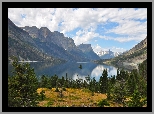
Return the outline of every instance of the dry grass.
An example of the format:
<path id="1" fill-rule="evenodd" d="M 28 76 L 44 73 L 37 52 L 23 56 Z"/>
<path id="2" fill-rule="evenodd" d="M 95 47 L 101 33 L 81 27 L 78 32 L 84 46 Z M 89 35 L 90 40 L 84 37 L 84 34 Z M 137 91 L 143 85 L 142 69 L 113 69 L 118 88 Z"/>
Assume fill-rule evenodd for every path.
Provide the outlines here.
<path id="1" fill-rule="evenodd" d="M 40 101 L 38 105 L 42 107 L 72 107 L 70 106 L 77 107 L 83 107 L 83 105 L 93 107 L 98 107 L 97 104 L 97 103 L 103 99 L 105 99 L 108 97 L 104 94 L 98 93 L 94 93 L 93 97 L 92 94 L 92 92 L 90 90 L 86 89 L 77 89 L 67 88 L 65 89 L 67 90 L 62 92 L 63 96 L 61 99 L 59 96 L 59 92 L 55 92 L 55 88 L 50 89 L 44 88 L 38 88 L 37 91 L 39 93 L 43 90 L 45 91 L 45 95 L 46 97 L 44 101 Z M 108 107 L 122 107 L 122 104 L 119 104 L 112 101 L 109 101 L 110 106 Z M 131 100 L 130 99 L 130 97 L 125 100 L 127 101 Z M 109 106 L 104 106 L 107 107 Z"/>
<path id="2" fill-rule="evenodd" d="M 45 90 L 45 94 L 46 98 L 44 101 L 40 101 L 39 104 L 39 106 L 47 106 L 47 104 L 50 100 L 51 102 L 52 100 L 51 107 L 63 106 L 67 107 L 67 106 L 69 107 L 73 105 L 76 107 L 79 107 L 83 105 L 89 106 L 89 104 L 92 108 L 92 106 L 94 107 L 98 106 L 96 105 L 100 100 L 105 99 L 108 97 L 104 94 L 96 93 L 94 93 L 93 97 L 91 92 L 92 91 L 90 91 L 86 89 L 78 89 L 66 88 L 66 91 L 61 92 L 63 93 L 63 97 L 61 98 L 57 95 L 59 95 L 59 92 L 54 92 L 55 90 L 55 88 L 50 89 L 44 88 L 40 88 L 36 90 L 39 94 L 42 90 Z"/>

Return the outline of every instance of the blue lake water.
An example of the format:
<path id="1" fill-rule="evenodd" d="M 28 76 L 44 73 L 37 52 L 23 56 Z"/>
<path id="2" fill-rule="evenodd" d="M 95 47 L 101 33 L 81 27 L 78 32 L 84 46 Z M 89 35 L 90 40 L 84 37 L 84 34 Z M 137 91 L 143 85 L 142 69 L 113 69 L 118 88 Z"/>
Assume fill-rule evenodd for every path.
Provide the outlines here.
<path id="1" fill-rule="evenodd" d="M 75 81 L 78 78 L 80 78 L 84 80 L 88 75 L 92 78 L 95 77 L 96 80 L 98 81 L 103 72 L 104 69 L 107 69 L 108 73 L 108 76 L 115 75 L 117 74 L 117 68 L 113 66 L 103 65 L 101 65 L 89 62 L 75 62 L 77 63 L 71 62 L 67 62 L 62 64 L 54 65 L 54 66 L 49 63 L 37 62 L 32 62 L 30 63 L 31 67 L 33 67 L 35 72 L 38 77 L 43 76 L 41 75 L 45 75 L 52 76 L 56 74 L 57 76 L 61 78 L 62 76 L 66 77 L 66 73 L 67 73 L 67 77 L 70 78 L 74 79 Z M 11 69 L 9 66 L 8 74 L 10 74 Z M 82 65 L 82 69 L 79 68 L 80 64 Z"/>

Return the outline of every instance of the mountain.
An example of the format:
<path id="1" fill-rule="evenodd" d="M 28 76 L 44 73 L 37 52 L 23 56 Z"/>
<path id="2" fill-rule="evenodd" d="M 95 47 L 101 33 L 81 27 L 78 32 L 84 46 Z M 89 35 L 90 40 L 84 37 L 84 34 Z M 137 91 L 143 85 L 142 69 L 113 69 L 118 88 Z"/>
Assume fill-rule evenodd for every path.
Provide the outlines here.
<path id="1" fill-rule="evenodd" d="M 130 55 L 136 52 L 137 51 L 141 51 L 143 49 L 144 50 L 145 49 L 146 51 L 147 47 L 147 35 L 146 38 L 136 45 L 131 49 L 126 52 L 123 53 L 123 55 L 128 56 L 126 55 Z"/>
<path id="2" fill-rule="evenodd" d="M 120 67 L 124 67 L 124 68 L 132 70 L 133 69 L 138 69 L 138 65 L 144 61 L 147 60 L 147 36 L 146 38 L 136 45 L 131 49 L 129 50 L 114 58 L 104 62 L 104 63 L 109 64 L 110 64 Z"/>
<path id="3" fill-rule="evenodd" d="M 17 56 L 19 60 L 23 60 L 38 61 L 54 61 L 58 62 L 71 61 L 90 61 L 96 59 L 94 58 L 99 58 L 96 54 L 95 56 L 93 50 L 89 50 L 91 51 L 85 53 L 75 45 L 74 40 L 71 38 L 65 37 L 64 34 L 57 31 L 52 32 L 46 27 L 41 27 L 40 29 L 35 26 L 29 27 L 30 26 L 21 27 L 17 27 L 9 18 L 8 21 L 8 50 L 9 60 L 11 55 Z"/>
<path id="4" fill-rule="evenodd" d="M 10 56 L 16 56 L 18 59 L 19 60 L 23 59 L 22 60 L 39 61 L 49 61 L 53 63 L 56 63 L 63 62 L 65 61 L 60 59 L 54 58 L 54 57 L 47 54 L 41 51 L 40 51 L 38 46 L 33 39 L 29 34 L 30 33 L 28 33 L 15 25 L 9 18 L 8 21 L 8 56 L 9 58 L 7 59 L 11 60 Z"/>
<path id="5" fill-rule="evenodd" d="M 124 52 L 116 57 L 110 59 L 104 60 L 100 60 L 94 61 L 95 63 L 104 64 L 112 65 L 117 67 L 121 67 L 129 70 L 136 69 L 138 69 L 138 65 L 147 60 L 147 36 L 146 38 L 136 45 L 131 49 L 125 52 Z"/>
<path id="6" fill-rule="evenodd" d="M 85 55 L 86 53 L 86 57 L 91 59 L 92 60 L 99 60 L 100 58 L 93 50 L 91 46 L 91 44 L 81 44 L 76 47 L 79 48 Z"/>
<path id="7" fill-rule="evenodd" d="M 119 52 L 114 52 L 110 51 L 110 48 L 109 51 L 103 51 L 101 50 L 100 52 L 96 52 L 97 55 L 102 59 L 110 59 L 116 57 L 121 54 L 123 53 Z"/>
<path id="8" fill-rule="evenodd" d="M 46 27 L 41 27 L 39 30 L 38 28 L 33 26 L 31 27 L 26 26 L 24 27 L 19 27 L 21 28 L 27 32 L 28 32 L 31 37 L 33 37 L 34 41 L 36 42 L 38 46 L 42 51 L 55 57 L 63 59 L 69 61 L 88 61 L 96 59 L 90 56 L 89 56 L 76 46 L 73 39 L 71 38 L 65 37 L 64 34 L 57 31 L 52 32 Z M 96 54 L 97 58 L 99 58 Z M 90 51 L 93 52 L 93 50 Z"/>

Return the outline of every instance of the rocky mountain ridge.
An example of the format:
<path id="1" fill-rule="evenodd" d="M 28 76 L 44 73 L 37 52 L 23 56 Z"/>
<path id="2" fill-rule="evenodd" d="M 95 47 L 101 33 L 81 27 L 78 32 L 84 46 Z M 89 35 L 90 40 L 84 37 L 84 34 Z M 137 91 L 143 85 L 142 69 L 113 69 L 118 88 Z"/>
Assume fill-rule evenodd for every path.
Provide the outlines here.
<path id="1" fill-rule="evenodd" d="M 16 56 L 20 62 L 22 60 L 20 59 L 27 61 L 25 60 L 36 61 L 46 61 L 50 62 L 49 61 L 53 63 L 54 64 L 64 62 L 64 60 L 55 58 L 52 56 L 48 55 L 45 53 L 41 52 L 38 48 L 39 48 L 38 46 L 29 34 L 20 28 L 15 25 L 9 18 L 8 21 L 8 61 L 10 61 L 12 56 Z"/>
<path id="2" fill-rule="evenodd" d="M 147 35 L 146 38 L 139 43 L 137 44 L 131 49 L 126 52 L 125 52 L 122 54 L 126 56 L 129 55 L 135 53 L 135 52 L 140 50 L 144 48 L 147 48 Z"/>
<path id="3" fill-rule="evenodd" d="M 98 55 L 94 52 L 91 46 L 91 44 L 81 44 L 76 47 L 81 50 L 85 55 L 86 53 L 86 57 L 89 57 L 92 61 L 94 57 L 96 59 L 94 60 L 99 60 L 100 59 Z"/>
<path id="4" fill-rule="evenodd" d="M 138 69 L 138 65 L 144 61 L 147 60 L 147 35 L 146 38 L 136 45 L 131 49 L 126 52 L 125 52 L 121 55 L 114 58 L 108 61 L 103 62 L 105 63 L 110 64 L 120 67 L 123 67 L 130 70 L 134 69 Z"/>
<path id="5" fill-rule="evenodd" d="M 116 57 L 110 59 L 98 60 L 94 61 L 95 63 L 104 64 L 112 65 L 117 67 L 124 68 L 130 70 L 134 69 L 138 69 L 138 65 L 144 61 L 147 60 L 147 37 L 139 43 L 137 44 L 131 49 L 121 54 Z"/>
<path id="6" fill-rule="evenodd" d="M 8 43 L 9 51 L 8 53 L 9 57 L 13 55 L 18 57 L 19 59 L 21 58 L 31 60 L 43 61 L 48 59 L 49 61 L 52 57 L 53 62 L 54 60 L 61 61 L 89 61 L 97 59 L 101 59 L 96 55 L 94 56 L 90 56 L 85 52 L 78 48 L 75 44 L 73 39 L 71 38 L 65 37 L 64 34 L 57 31 L 52 32 L 46 27 L 41 27 L 40 29 L 35 26 L 29 27 L 30 26 L 21 27 L 17 27 L 9 18 L 8 21 Z M 92 55 L 94 53 L 92 49 L 91 51 Z M 82 44 L 85 45 L 87 44 Z"/>

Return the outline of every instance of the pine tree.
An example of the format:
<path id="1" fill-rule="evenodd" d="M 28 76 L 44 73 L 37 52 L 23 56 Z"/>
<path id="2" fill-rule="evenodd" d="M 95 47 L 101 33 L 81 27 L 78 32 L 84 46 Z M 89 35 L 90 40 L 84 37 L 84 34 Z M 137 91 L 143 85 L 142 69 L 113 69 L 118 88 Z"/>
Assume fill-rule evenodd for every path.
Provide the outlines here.
<path id="1" fill-rule="evenodd" d="M 50 88 L 48 87 L 52 85 L 50 84 L 49 83 L 49 78 L 47 76 L 43 75 L 42 74 L 40 85 L 42 88 Z"/>
<path id="2" fill-rule="evenodd" d="M 126 98 L 127 92 L 126 84 L 125 80 L 121 80 L 119 81 L 117 80 L 114 86 L 113 95 L 114 101 L 118 103 L 122 103 L 124 105 L 125 102 L 124 102 Z"/>
<path id="3" fill-rule="evenodd" d="M 45 99 L 45 91 L 43 89 L 40 93 L 40 99 L 43 100 Z"/>
<path id="4" fill-rule="evenodd" d="M 54 87 L 52 88 L 56 87 L 57 84 L 56 83 L 58 79 L 58 76 L 56 75 L 52 76 L 51 75 L 50 81 L 51 87 Z"/>
<path id="5" fill-rule="evenodd" d="M 126 82 L 127 89 L 128 91 L 128 95 L 129 95 L 133 94 L 136 87 L 137 82 L 136 79 L 136 75 L 138 75 L 134 72 L 136 71 L 132 71 L 129 76 Z"/>
<path id="6" fill-rule="evenodd" d="M 108 84 L 108 79 L 107 75 L 108 77 L 107 69 L 104 69 L 101 77 L 100 78 L 99 85 L 100 83 L 100 89 L 101 93 L 106 93 L 107 92 Z"/>
<path id="7" fill-rule="evenodd" d="M 8 79 L 8 106 L 11 107 L 33 107 L 37 106 L 38 95 L 37 91 L 38 85 L 38 80 L 36 76 L 33 68 L 30 68 L 30 65 L 27 63 L 23 63 L 19 64 L 17 60 L 14 56 L 12 66 L 14 67 L 13 72 L 13 76 L 9 76 Z"/>
<path id="8" fill-rule="evenodd" d="M 142 107 L 146 104 L 146 100 L 142 100 L 141 98 L 142 98 L 140 93 L 137 89 L 133 91 L 135 92 L 133 93 L 131 98 L 130 101 L 127 102 L 128 107 Z"/>

